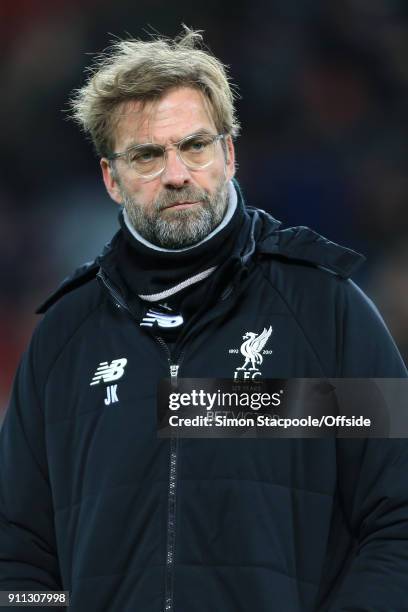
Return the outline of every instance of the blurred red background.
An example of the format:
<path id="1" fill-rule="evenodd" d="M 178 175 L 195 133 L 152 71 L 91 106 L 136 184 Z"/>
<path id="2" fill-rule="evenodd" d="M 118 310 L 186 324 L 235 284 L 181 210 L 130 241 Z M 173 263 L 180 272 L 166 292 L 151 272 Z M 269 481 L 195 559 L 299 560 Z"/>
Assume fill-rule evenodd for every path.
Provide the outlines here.
<path id="1" fill-rule="evenodd" d="M 67 2 L 17 0 L 0 4 L 2 99 L 1 107 L 2 145 L 0 152 L 0 411 L 5 409 L 13 374 L 36 321 L 34 309 L 73 268 L 96 256 L 117 227 L 117 209 L 105 194 L 92 148 L 66 116 L 67 102 L 72 89 L 81 85 L 92 55 L 106 47 L 114 36 L 148 37 L 153 30 L 172 37 L 180 31 L 182 22 L 205 31 L 205 42 L 229 67 L 233 79 L 240 87 L 238 109 L 243 128 L 237 144 L 238 176 L 248 203 L 268 210 L 286 225 L 309 225 L 331 239 L 361 251 L 369 258 L 355 279 L 374 300 L 385 318 L 404 357 L 408 361 L 408 175 L 407 171 L 408 33 L 408 4 L 400 0 L 277 0 L 266 3 L 256 0 L 220 4 L 212 0 L 200 4 L 181 1 L 175 4 L 156 0 L 135 3 L 127 0 Z"/>

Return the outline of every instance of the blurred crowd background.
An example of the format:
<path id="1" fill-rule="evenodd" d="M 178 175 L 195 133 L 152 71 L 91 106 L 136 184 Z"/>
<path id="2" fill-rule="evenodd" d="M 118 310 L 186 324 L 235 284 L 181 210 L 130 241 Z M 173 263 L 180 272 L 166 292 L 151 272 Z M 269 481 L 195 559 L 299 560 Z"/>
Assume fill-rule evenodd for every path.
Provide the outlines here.
<path id="1" fill-rule="evenodd" d="M 402 0 L 268 0 L 185 2 L 105 0 L 2 0 L 0 7 L 0 68 L 2 77 L 0 175 L 0 413 L 5 408 L 14 371 L 36 323 L 35 308 L 60 281 L 82 262 L 93 258 L 116 230 L 118 209 L 105 194 L 93 149 L 67 117 L 67 101 L 73 89 L 82 85 L 92 55 L 107 47 L 112 38 L 133 36 L 147 39 L 153 31 L 173 37 L 181 31 L 181 23 L 205 31 L 205 43 L 229 68 L 232 79 L 239 87 L 238 109 L 243 131 L 237 141 L 238 177 L 248 203 L 269 211 L 286 225 L 306 225 L 366 255 L 367 262 L 354 278 L 378 305 L 404 357 L 408 362 L 408 121 L 408 1 Z"/>

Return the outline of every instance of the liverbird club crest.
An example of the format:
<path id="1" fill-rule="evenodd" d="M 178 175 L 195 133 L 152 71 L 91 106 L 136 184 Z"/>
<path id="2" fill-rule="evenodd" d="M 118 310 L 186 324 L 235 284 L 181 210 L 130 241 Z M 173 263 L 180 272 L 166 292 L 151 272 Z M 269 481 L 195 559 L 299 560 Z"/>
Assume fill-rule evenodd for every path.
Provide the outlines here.
<path id="1" fill-rule="evenodd" d="M 263 362 L 264 355 L 272 354 L 272 350 L 264 349 L 272 333 L 272 325 L 268 328 L 264 328 L 261 333 L 247 332 L 243 335 L 243 342 L 239 350 L 237 349 L 230 349 L 229 353 L 236 353 L 240 352 L 244 358 L 244 362 L 243 365 L 237 368 L 234 373 L 234 379 L 253 379 L 261 376 L 262 374 L 260 368 Z"/>

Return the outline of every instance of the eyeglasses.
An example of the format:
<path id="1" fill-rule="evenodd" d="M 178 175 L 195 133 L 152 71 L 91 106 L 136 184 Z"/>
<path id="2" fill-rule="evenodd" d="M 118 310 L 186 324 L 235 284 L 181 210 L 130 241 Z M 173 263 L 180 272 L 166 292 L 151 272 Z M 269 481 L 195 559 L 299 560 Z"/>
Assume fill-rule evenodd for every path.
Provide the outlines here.
<path id="1" fill-rule="evenodd" d="M 154 178 L 160 175 L 164 171 L 167 157 L 167 151 L 172 148 L 175 148 L 178 157 L 184 164 L 187 168 L 195 170 L 203 169 L 209 166 L 214 160 L 216 143 L 225 137 L 225 134 L 219 134 L 215 135 L 207 134 L 194 134 L 185 137 L 179 141 L 166 147 L 158 144 L 149 143 L 137 145 L 130 147 L 125 151 L 112 154 L 108 159 L 112 161 L 119 158 L 123 158 L 127 164 L 136 174 L 142 178 Z"/>

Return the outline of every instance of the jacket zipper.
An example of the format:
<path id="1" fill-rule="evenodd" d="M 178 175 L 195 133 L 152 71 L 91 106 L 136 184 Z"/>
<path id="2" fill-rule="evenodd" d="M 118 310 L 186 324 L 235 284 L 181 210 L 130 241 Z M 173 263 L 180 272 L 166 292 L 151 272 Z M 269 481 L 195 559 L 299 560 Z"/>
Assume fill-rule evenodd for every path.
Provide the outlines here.
<path id="1" fill-rule="evenodd" d="M 176 512 L 177 490 L 177 474 L 179 447 L 179 440 L 178 435 L 170 437 L 170 456 L 169 475 L 168 498 L 167 530 L 166 553 L 165 586 L 165 603 L 164 612 L 173 612 L 174 584 L 174 565 L 176 530 Z M 171 387 L 176 386 L 179 369 L 183 354 L 179 354 L 178 363 L 174 363 L 172 359 L 171 353 L 167 345 L 161 337 L 155 336 L 156 341 L 165 350 L 168 360 L 170 372 Z"/>
<path id="2" fill-rule="evenodd" d="M 175 550 L 176 521 L 177 468 L 178 462 L 179 437 L 177 435 L 170 437 L 170 456 L 169 475 L 168 498 L 167 531 L 166 556 L 164 612 L 173 612 L 173 606 L 174 560 Z M 178 373 L 183 354 L 179 354 L 178 363 L 174 363 L 169 348 L 162 338 L 158 336 L 153 336 L 157 342 L 166 353 L 170 371 L 171 386 L 176 386 Z M 120 295 L 111 284 L 102 270 L 100 270 L 97 275 L 101 280 L 103 284 L 114 299 L 117 306 L 121 307 L 132 314 L 129 308 Z"/>
<path id="3" fill-rule="evenodd" d="M 178 441 L 178 437 L 172 437 L 170 440 L 170 459 L 169 478 L 168 501 L 167 534 L 166 566 L 165 587 L 165 612 L 173 612 L 174 565 L 176 526 L 176 508 L 177 486 Z"/>

